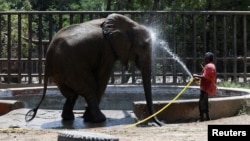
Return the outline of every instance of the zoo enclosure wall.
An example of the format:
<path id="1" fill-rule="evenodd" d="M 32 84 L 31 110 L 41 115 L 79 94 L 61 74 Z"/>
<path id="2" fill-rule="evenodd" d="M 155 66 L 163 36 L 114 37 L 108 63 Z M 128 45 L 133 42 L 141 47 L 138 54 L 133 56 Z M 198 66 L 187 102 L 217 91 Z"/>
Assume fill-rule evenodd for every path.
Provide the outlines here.
<path id="1" fill-rule="evenodd" d="M 215 54 L 218 78 L 225 81 L 248 82 L 250 77 L 249 55 L 250 41 L 250 11 L 172 11 L 142 12 L 138 11 L 134 12 L 120 11 L 99 12 L 95 11 L 90 12 L 78 11 L 21 11 L 19 12 L 0 12 L 0 76 L 2 82 L 8 84 L 12 83 L 23 84 L 37 84 L 39 85 L 43 83 L 43 69 L 46 51 L 49 43 L 58 30 L 68 25 L 79 23 L 98 18 L 104 18 L 111 13 L 118 13 L 126 15 L 135 21 L 148 27 L 158 34 L 159 42 L 165 42 L 169 47 L 173 53 L 178 55 L 187 67 L 190 72 L 195 73 L 200 73 L 204 55 L 206 51 L 211 51 Z M 173 85 L 181 85 L 186 84 L 190 77 L 183 69 L 174 58 L 159 47 L 161 44 L 154 44 L 156 49 L 152 55 L 153 64 L 152 65 L 152 83 L 156 85 Z M 132 63 L 127 71 L 118 63 L 116 63 L 112 74 L 110 78 L 109 84 L 141 84 L 141 78 L 140 73 Z"/>

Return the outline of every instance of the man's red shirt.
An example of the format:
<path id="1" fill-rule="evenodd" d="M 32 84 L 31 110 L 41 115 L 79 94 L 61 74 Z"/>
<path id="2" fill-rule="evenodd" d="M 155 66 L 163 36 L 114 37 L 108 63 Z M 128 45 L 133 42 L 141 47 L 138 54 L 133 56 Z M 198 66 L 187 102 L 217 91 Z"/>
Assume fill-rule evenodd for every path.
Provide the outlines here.
<path id="1" fill-rule="evenodd" d="M 209 95 L 214 96 L 216 93 L 216 68 L 214 64 L 213 63 L 209 63 L 205 65 L 203 69 L 202 76 L 205 77 L 201 79 L 200 88 L 200 90 L 207 92 Z"/>

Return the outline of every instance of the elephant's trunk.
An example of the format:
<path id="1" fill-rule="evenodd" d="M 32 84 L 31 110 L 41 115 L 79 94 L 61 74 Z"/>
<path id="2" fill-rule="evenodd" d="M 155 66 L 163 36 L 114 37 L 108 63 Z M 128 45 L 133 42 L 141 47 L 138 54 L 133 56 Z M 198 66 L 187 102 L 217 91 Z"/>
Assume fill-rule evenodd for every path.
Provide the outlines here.
<path id="1" fill-rule="evenodd" d="M 144 68 L 141 70 L 143 82 L 145 96 L 148 110 L 149 114 L 152 115 L 154 113 L 153 106 L 152 92 L 151 85 L 151 65 L 147 64 L 149 65 L 148 67 L 150 68 L 144 69 Z M 154 117 L 153 119 L 155 123 L 161 126 L 163 124 L 156 118 L 158 117 Z"/>

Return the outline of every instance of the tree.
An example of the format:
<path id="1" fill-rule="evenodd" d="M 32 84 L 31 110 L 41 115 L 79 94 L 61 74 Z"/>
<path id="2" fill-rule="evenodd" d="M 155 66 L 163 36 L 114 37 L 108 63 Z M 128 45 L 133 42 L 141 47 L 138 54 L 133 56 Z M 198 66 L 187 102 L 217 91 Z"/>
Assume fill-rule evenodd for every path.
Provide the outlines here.
<path id="1" fill-rule="evenodd" d="M 21 21 L 21 25 L 22 24 L 20 28 L 22 28 L 21 31 L 21 37 L 27 37 L 29 32 L 28 31 L 28 25 L 29 25 L 28 21 L 28 17 L 24 15 L 19 19 L 18 19 L 18 15 L 13 14 L 10 18 L 11 18 L 11 30 L 9 33 L 8 28 L 8 23 L 7 25 L 8 17 L 7 15 L 3 15 L 0 17 L 1 19 L 1 23 L 0 21 L 1 27 L 1 36 L 0 34 L 1 42 L 1 57 L 7 57 L 7 41 L 9 37 L 11 40 L 11 46 L 13 50 L 16 50 L 17 46 L 17 43 L 19 39 L 18 32 L 18 20 L 22 20 Z M 22 0 L 16 1 L 18 0 L 11 0 L 5 1 L 7 0 L 2 0 L 0 3 L 0 10 L 3 11 L 28 11 L 32 10 L 32 7 L 28 0 L 20 1 Z M 27 56 L 28 51 L 28 47 L 23 44 L 27 43 L 23 41 L 22 51 L 22 55 L 25 56 Z M 13 56 L 11 57 L 17 57 L 17 55 L 14 51 L 11 55 Z M 32 23 L 34 27 L 36 27 L 36 23 Z M 10 32 L 10 36 L 9 34 Z"/>

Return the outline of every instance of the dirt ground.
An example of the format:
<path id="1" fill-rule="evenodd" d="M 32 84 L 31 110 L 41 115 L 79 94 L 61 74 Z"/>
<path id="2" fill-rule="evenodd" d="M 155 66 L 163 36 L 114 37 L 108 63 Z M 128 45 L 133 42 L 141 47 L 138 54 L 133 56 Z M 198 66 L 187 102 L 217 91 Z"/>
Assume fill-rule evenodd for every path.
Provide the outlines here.
<path id="1" fill-rule="evenodd" d="M 165 140 L 174 141 L 207 141 L 207 131 L 208 125 L 215 124 L 222 124 L 239 125 L 237 124 L 250 125 L 250 115 L 243 114 L 238 116 L 218 119 L 209 121 L 201 122 L 195 122 L 175 124 L 167 124 L 161 127 L 127 127 L 124 125 L 117 126 L 106 128 L 104 127 L 100 128 L 78 129 L 73 129 L 82 132 L 93 132 L 102 133 L 114 136 L 120 139 L 118 141 L 161 141 Z M 15 128 L 7 130 L 0 130 L 0 140 L 3 141 L 57 141 L 58 136 L 58 132 L 67 130 L 71 129 L 36 129 Z"/>

